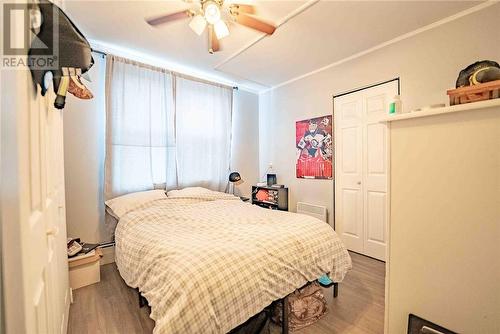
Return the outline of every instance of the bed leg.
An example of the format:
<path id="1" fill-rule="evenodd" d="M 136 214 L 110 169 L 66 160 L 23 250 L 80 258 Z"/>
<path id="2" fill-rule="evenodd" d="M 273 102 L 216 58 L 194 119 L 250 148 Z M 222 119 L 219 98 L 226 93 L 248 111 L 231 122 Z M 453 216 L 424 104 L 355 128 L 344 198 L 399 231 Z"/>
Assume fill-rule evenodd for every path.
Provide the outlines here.
<path id="1" fill-rule="evenodd" d="M 333 297 L 336 298 L 337 298 L 338 294 L 338 283 L 333 283 Z"/>
<path id="2" fill-rule="evenodd" d="M 282 334 L 288 334 L 289 332 L 289 321 L 288 316 L 289 308 L 287 298 L 287 296 L 282 299 L 283 308 L 282 306 Z"/>
<path id="3" fill-rule="evenodd" d="M 147 301 L 141 294 L 138 288 L 136 288 L 138 294 L 139 306 L 141 308 L 145 306 L 146 306 L 147 302 Z"/>

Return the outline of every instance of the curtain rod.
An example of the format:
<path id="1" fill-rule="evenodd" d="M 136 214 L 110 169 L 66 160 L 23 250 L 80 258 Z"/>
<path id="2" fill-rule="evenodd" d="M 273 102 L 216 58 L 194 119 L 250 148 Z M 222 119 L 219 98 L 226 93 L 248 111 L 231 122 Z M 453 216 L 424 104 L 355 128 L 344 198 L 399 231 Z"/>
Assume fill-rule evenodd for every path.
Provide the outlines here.
<path id="1" fill-rule="evenodd" d="M 107 57 L 108 53 L 98 50 L 91 48 L 91 51 L 95 53 L 99 54 L 105 57 L 106 55 Z M 232 86 L 233 90 L 239 90 L 238 86 Z M 179 73 L 180 75 L 184 75 L 185 74 Z M 171 72 L 178 73 L 174 71 L 173 71 Z"/>

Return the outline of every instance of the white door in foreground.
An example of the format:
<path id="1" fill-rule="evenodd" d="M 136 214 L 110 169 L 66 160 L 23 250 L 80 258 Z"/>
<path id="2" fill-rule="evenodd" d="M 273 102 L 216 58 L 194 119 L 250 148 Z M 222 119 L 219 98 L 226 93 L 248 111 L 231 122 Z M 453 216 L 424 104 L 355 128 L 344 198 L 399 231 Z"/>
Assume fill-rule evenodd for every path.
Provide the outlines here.
<path id="1" fill-rule="evenodd" d="M 385 261 L 388 221 L 388 183 L 388 152 L 389 144 L 387 126 L 383 123 L 379 123 L 381 119 L 387 116 L 389 104 L 394 95 L 398 95 L 398 80 L 361 90 L 334 98 L 335 148 L 335 226 L 336 230 L 348 249 L 366 255 Z"/>
<path id="2" fill-rule="evenodd" d="M 2 71 L 1 78 L 1 166 L 0 170 L 2 183 L 0 201 L 2 226 L 3 286 L 6 333 L 41 333 L 66 333 L 70 298 L 66 243 L 63 143 L 63 112 L 53 108 L 55 94 L 52 89 L 43 97 L 33 90 L 33 84 L 30 73 L 25 66 L 14 69 Z M 14 37 L 21 39 L 23 35 Z"/>

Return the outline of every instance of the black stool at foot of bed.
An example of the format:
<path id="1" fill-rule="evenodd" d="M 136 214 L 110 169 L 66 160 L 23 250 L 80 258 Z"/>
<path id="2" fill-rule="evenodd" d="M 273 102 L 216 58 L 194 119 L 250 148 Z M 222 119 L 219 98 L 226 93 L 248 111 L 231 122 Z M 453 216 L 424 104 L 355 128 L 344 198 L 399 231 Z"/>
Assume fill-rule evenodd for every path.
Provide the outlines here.
<path id="1" fill-rule="evenodd" d="M 329 287 L 333 286 L 333 296 L 335 299 L 338 295 L 338 284 L 337 282 L 333 282 L 327 275 L 322 275 L 317 281 L 320 285 L 321 286 L 325 288 L 329 288 Z"/>
<path id="2" fill-rule="evenodd" d="M 338 294 L 338 283 L 333 282 L 330 284 L 325 286 L 320 283 L 321 286 L 325 288 L 329 288 L 329 287 L 333 286 L 333 297 L 336 298 L 337 298 Z"/>

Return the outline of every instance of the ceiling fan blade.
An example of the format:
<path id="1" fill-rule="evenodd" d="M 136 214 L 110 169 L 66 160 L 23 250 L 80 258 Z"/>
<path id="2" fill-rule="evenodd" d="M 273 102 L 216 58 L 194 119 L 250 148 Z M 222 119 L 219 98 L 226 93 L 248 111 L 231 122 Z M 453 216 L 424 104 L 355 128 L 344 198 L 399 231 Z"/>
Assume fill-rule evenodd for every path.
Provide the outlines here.
<path id="1" fill-rule="evenodd" d="M 236 3 L 230 5 L 230 12 L 239 13 L 254 14 L 255 12 L 255 8 L 253 5 L 241 4 L 236 4 Z"/>
<path id="2" fill-rule="evenodd" d="M 179 12 L 178 12 L 148 19 L 145 19 L 147 23 L 153 26 L 155 26 L 166 23 L 181 19 L 187 18 L 193 16 L 194 13 L 190 10 L 184 10 Z"/>
<path id="3" fill-rule="evenodd" d="M 239 13 L 238 15 L 234 15 L 234 17 L 237 23 L 241 24 L 250 28 L 260 31 L 269 35 L 272 35 L 276 29 L 276 27 L 270 24 L 264 22 L 251 16 L 247 15 L 243 13 Z"/>
<path id="4" fill-rule="evenodd" d="M 220 50 L 220 46 L 219 41 L 216 36 L 215 31 L 213 25 L 209 24 L 207 28 L 208 32 L 208 36 L 209 48 L 208 50 L 210 54 L 212 54 Z"/>

